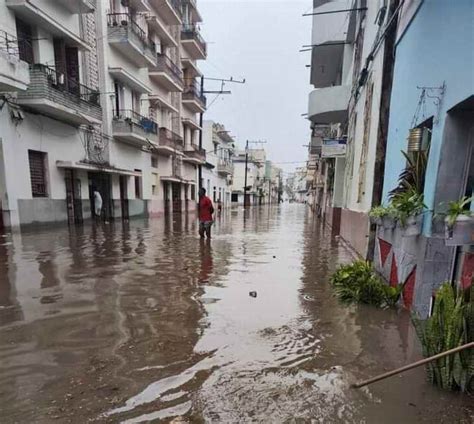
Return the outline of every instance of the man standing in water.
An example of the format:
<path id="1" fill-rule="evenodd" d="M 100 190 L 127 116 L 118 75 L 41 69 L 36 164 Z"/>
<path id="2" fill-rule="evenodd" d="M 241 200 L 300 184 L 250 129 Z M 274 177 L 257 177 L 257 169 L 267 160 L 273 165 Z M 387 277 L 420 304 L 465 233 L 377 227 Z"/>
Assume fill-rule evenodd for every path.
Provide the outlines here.
<path id="1" fill-rule="evenodd" d="M 213 222 L 212 214 L 214 213 L 214 209 L 210 198 L 206 196 L 206 190 L 202 187 L 199 192 L 199 233 L 201 238 L 204 238 L 205 233 L 208 239 L 212 238 L 211 237 L 211 226 Z"/>
<path id="2" fill-rule="evenodd" d="M 96 219 L 100 220 L 102 211 L 102 203 L 103 205 L 102 197 L 99 191 L 95 188 L 93 188 L 94 206 L 94 210 Z"/>

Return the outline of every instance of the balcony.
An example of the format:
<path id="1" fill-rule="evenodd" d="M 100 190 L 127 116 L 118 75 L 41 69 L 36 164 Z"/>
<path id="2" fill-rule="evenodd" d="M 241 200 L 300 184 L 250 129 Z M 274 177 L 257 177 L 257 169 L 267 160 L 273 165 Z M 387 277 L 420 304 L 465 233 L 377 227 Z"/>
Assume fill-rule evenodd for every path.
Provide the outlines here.
<path id="1" fill-rule="evenodd" d="M 29 66 L 27 62 L 20 60 L 19 49 L 18 42 L 16 38 L 5 32 L 0 30 L 0 92 L 21 91 L 26 90 L 30 81 L 30 77 Z"/>
<path id="2" fill-rule="evenodd" d="M 311 75 L 310 82 L 316 88 L 328 87 L 341 84 L 342 77 L 345 45 L 348 37 L 348 25 L 350 20 L 352 0 L 340 0 L 338 1 L 329 1 L 317 2 L 318 6 L 314 8 L 314 13 L 323 13 L 313 15 L 312 49 L 311 70 Z"/>
<path id="3" fill-rule="evenodd" d="M 119 110 L 114 112 L 114 116 L 112 126 L 113 137 L 118 140 L 135 146 L 136 147 L 155 147 L 158 143 L 158 126 L 156 122 L 149 118 L 143 116 L 131 110 Z"/>
<path id="4" fill-rule="evenodd" d="M 138 12 L 150 12 L 151 10 L 148 0 L 128 0 L 128 5 Z"/>
<path id="5" fill-rule="evenodd" d="M 114 47 L 126 57 L 131 60 L 140 67 L 156 66 L 156 46 L 154 42 L 148 38 L 145 32 L 132 18 L 130 15 L 121 13 L 107 14 L 108 26 L 108 40 L 110 45 Z"/>
<path id="6" fill-rule="evenodd" d="M 149 2 L 155 9 L 155 10 L 159 11 L 160 17 L 163 17 L 167 24 L 172 25 L 180 25 L 182 22 L 182 18 L 181 5 L 179 0 L 149 0 Z"/>
<path id="7" fill-rule="evenodd" d="M 96 0 L 59 0 L 59 4 L 60 3 L 73 14 L 91 13 L 95 11 L 96 5 Z"/>
<path id="8" fill-rule="evenodd" d="M 23 106 L 49 116 L 53 118 L 73 125 L 96 124 L 101 124 L 102 112 L 100 104 L 100 97 L 99 92 L 81 84 L 75 80 L 66 78 L 63 74 L 59 73 L 45 65 L 40 64 L 30 65 L 30 83 L 26 91 L 18 93 L 17 103 Z"/>
<path id="9" fill-rule="evenodd" d="M 217 166 L 217 170 L 218 174 L 225 176 L 229 176 L 232 175 L 234 170 L 231 162 L 229 161 L 224 161 L 220 160 Z"/>
<path id="10" fill-rule="evenodd" d="M 309 154 L 312 155 L 320 155 L 322 146 L 323 138 L 318 136 L 313 136 L 312 135 L 311 140 L 309 147 Z"/>
<path id="11" fill-rule="evenodd" d="M 195 83 L 194 83 L 184 88 L 184 91 L 182 95 L 182 101 L 183 105 L 189 108 L 189 110 L 195 113 L 203 113 L 206 109 L 206 98 L 200 91 Z"/>
<path id="12" fill-rule="evenodd" d="M 183 157 L 183 161 L 191 163 L 198 165 L 203 165 L 206 161 L 206 150 L 202 149 L 195 145 L 191 145 L 190 147 L 186 148 L 184 152 L 185 156 Z"/>
<path id="13" fill-rule="evenodd" d="M 202 17 L 197 7 L 197 3 L 196 0 L 182 0 L 182 3 L 187 5 L 189 9 L 190 13 L 190 18 L 191 22 L 202 22 Z"/>
<path id="14" fill-rule="evenodd" d="M 340 86 L 336 86 L 316 89 L 311 92 L 309 96 L 308 117 L 313 123 L 320 124 L 340 123 L 347 120 L 349 99 L 351 93 L 349 85 L 342 85 Z"/>
<path id="15" fill-rule="evenodd" d="M 183 75 L 181 69 L 170 60 L 166 55 L 158 53 L 157 58 L 156 66 L 149 69 L 149 74 L 150 78 L 154 80 L 164 88 L 169 91 L 176 92 L 183 92 Z"/>
<path id="16" fill-rule="evenodd" d="M 207 46 L 205 42 L 201 36 L 199 31 L 196 25 L 188 25 L 183 25 L 181 33 L 181 41 L 183 46 L 189 54 L 191 58 L 197 60 L 202 59 L 206 59 L 207 55 Z"/>
<path id="17" fill-rule="evenodd" d="M 20 18 L 24 21 L 36 27 L 42 28 L 49 32 L 53 37 L 62 38 L 69 47 L 76 47 L 82 50 L 90 50 L 91 48 L 79 35 L 73 32 L 61 23 L 52 17 L 50 13 L 44 11 L 39 7 L 27 0 L 6 0 L 6 6 L 14 12 L 16 17 Z"/>
<path id="18" fill-rule="evenodd" d="M 155 146 L 155 150 L 162 154 L 167 155 L 171 155 L 177 152 L 183 152 L 183 140 L 181 136 L 166 128 L 163 127 L 159 129 L 159 141 L 158 146 Z"/>
<path id="19" fill-rule="evenodd" d="M 161 44 L 167 47 L 178 47 L 178 43 L 170 32 L 168 26 L 164 24 L 161 18 L 155 15 L 150 15 L 146 17 L 147 23 L 151 29 L 159 35 Z"/>

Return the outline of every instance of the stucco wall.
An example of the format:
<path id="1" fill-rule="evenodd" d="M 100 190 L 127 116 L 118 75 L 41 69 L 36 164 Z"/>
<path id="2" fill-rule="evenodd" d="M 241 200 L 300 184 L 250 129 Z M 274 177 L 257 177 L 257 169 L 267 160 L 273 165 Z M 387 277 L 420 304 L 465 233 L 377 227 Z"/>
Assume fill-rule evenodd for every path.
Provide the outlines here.
<path id="1" fill-rule="evenodd" d="M 425 0 L 422 4 L 410 25 L 397 45 L 393 88 L 390 109 L 390 118 L 386 158 L 383 197 L 387 202 L 389 191 L 396 186 L 398 176 L 405 165 L 405 161 L 400 151 L 406 149 L 406 139 L 419 101 L 420 91 L 416 86 L 437 87 L 446 82 L 446 90 L 441 102 L 441 106 L 438 112 L 433 100 L 427 99 L 425 113 L 420 115 L 417 124 L 435 115 L 425 186 L 425 203 L 431 210 L 435 205 L 435 190 L 446 116 L 448 110 L 474 93 L 472 30 L 473 2 L 469 0 L 457 0 L 454 8 L 453 3 L 440 0 Z M 426 220 L 425 233 L 429 233 L 430 227 L 429 220 Z"/>

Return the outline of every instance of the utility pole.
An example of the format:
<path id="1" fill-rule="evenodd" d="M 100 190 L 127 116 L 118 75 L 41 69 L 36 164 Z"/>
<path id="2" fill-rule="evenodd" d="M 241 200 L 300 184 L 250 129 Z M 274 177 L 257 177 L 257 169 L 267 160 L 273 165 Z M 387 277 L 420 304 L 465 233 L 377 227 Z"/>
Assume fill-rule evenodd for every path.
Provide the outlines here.
<path id="1" fill-rule="evenodd" d="M 203 129 L 203 112 L 201 112 L 199 121 L 201 130 L 199 132 L 199 149 L 202 149 Z M 202 181 L 202 180 L 202 164 L 198 165 L 198 185 L 199 193 L 203 186 Z M 204 76 L 201 76 L 201 95 L 204 91 Z"/>

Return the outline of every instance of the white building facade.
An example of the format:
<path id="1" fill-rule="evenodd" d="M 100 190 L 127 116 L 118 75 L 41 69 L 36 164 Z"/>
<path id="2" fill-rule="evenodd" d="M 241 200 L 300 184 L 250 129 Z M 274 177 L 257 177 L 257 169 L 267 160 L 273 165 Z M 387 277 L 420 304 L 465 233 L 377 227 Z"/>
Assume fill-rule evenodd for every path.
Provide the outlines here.
<path id="1" fill-rule="evenodd" d="M 231 200 L 233 176 L 233 166 L 232 159 L 234 148 L 234 141 L 223 125 L 210 121 L 204 121 L 203 126 L 203 147 L 206 151 L 206 163 L 203 167 L 202 176 L 202 185 L 206 190 L 208 196 L 212 199 L 215 204 L 220 204 L 223 209 L 231 206 Z"/>
<path id="2" fill-rule="evenodd" d="M 205 99 L 194 81 L 199 72 L 195 61 L 206 58 L 206 45 L 200 36 L 196 24 L 201 19 L 194 1 L 157 0 L 124 2 L 120 0 L 102 1 L 84 0 L 59 2 L 51 0 L 0 0 L 0 93 L 3 103 L 0 113 L 0 207 L 3 225 L 13 227 L 38 223 L 59 222 L 79 223 L 91 216 L 92 190 L 100 191 L 103 199 L 102 219 L 127 219 L 134 216 L 150 216 L 195 209 L 197 177 L 197 167 L 205 162 L 205 153 L 198 145 L 200 127 L 197 114 L 205 110 Z"/>
<path id="3" fill-rule="evenodd" d="M 236 205 L 242 205 L 246 204 L 250 206 L 260 205 L 265 203 L 264 190 L 264 181 L 265 171 L 266 153 L 264 149 L 248 149 L 247 151 L 243 150 L 236 151 L 233 157 L 234 173 L 232 192 L 232 203 Z M 248 196 L 245 203 L 244 195 Z M 247 174 L 246 171 L 246 162 L 247 164 Z M 245 192 L 245 186 L 248 190 Z M 247 183 L 246 187 L 245 182 Z"/>

